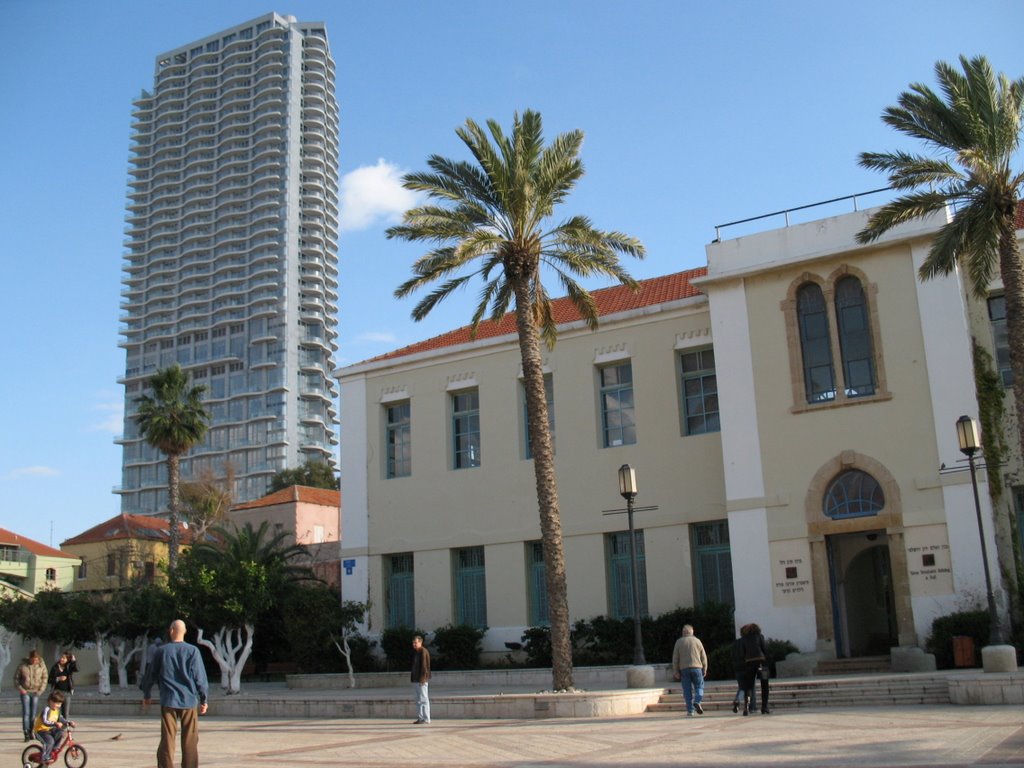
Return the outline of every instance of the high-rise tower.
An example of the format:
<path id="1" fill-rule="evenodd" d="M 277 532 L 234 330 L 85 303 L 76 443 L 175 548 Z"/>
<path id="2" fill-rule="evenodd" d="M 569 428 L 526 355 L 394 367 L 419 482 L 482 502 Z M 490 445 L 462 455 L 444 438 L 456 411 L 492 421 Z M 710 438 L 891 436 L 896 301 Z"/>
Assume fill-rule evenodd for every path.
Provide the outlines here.
<path id="1" fill-rule="evenodd" d="M 177 362 L 207 389 L 204 400 L 213 420 L 206 441 L 182 458 L 182 479 L 197 478 L 204 469 L 224 477 L 228 463 L 234 469 L 236 502 L 263 495 L 274 472 L 316 459 L 334 463 L 336 390 L 330 374 L 334 366 L 338 288 L 337 243 L 338 109 L 335 94 L 335 68 L 323 24 L 269 14 L 158 56 L 153 89 L 134 102 L 121 332 L 126 353 L 125 404 L 121 506 L 124 512 L 156 513 L 166 509 L 166 470 L 163 456 L 144 442 L 131 415 L 150 375 Z"/>

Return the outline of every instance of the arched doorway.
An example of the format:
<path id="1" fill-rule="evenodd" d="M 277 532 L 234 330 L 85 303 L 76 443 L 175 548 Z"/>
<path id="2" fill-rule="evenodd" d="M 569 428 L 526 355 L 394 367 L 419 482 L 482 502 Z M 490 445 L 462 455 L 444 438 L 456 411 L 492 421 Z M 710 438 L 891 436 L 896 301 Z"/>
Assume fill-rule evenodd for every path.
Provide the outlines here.
<path id="1" fill-rule="evenodd" d="M 805 500 L 812 564 L 818 650 L 831 650 L 838 657 L 886 654 L 893 645 L 917 645 L 910 594 L 899 487 L 885 467 L 870 457 L 847 450 L 821 467 L 812 480 Z"/>
<path id="2" fill-rule="evenodd" d="M 826 537 L 830 570 L 836 655 L 842 657 L 874 656 L 888 654 L 891 647 L 898 644 L 898 636 L 888 535 L 883 531 L 870 531 L 863 533 L 839 534 Z"/>

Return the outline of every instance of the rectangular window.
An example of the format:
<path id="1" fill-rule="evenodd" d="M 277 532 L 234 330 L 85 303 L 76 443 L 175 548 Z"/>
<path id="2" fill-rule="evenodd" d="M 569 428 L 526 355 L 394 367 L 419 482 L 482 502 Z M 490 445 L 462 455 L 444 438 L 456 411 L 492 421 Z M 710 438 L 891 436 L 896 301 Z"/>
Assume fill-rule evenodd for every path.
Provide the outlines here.
<path id="1" fill-rule="evenodd" d="M 1006 317 L 1006 310 L 1005 297 L 1001 295 L 988 298 L 988 310 L 995 353 L 995 365 L 1005 387 L 1013 387 L 1013 375 L 1010 363 L 1009 344 Z"/>
<path id="2" fill-rule="evenodd" d="M 88 571 L 87 562 L 84 556 L 80 557 L 80 562 L 78 566 L 77 575 L 77 579 L 86 579 Z"/>
<path id="3" fill-rule="evenodd" d="M 413 553 L 403 553 L 394 555 L 386 559 L 387 572 L 386 577 L 386 606 L 387 628 L 406 628 L 411 629 L 415 627 L 414 579 Z"/>
<path id="4" fill-rule="evenodd" d="M 482 628 L 487 626 L 487 617 L 484 548 L 480 546 L 453 550 L 454 593 L 455 601 L 454 612 L 455 624 L 472 626 Z"/>
<path id="5" fill-rule="evenodd" d="M 636 444 L 636 435 L 632 370 L 630 362 L 600 368 L 600 390 L 604 447 L 611 447 Z"/>
<path id="6" fill-rule="evenodd" d="M 528 613 L 529 626 L 546 626 L 550 624 L 546 582 L 545 564 L 542 541 L 525 542 L 526 554 Z"/>
<path id="7" fill-rule="evenodd" d="M 146 582 L 152 582 L 155 578 L 155 561 L 146 561 L 144 564 L 144 573 L 143 577 Z"/>
<path id="8" fill-rule="evenodd" d="M 632 566 L 628 531 L 606 534 L 606 561 L 608 572 L 609 596 L 609 615 L 615 619 L 633 618 L 632 577 Z M 640 616 L 648 615 L 648 610 L 644 539 L 643 530 L 635 530 L 635 534 L 640 601 Z"/>
<path id="9" fill-rule="evenodd" d="M 454 452 L 454 468 L 457 469 L 481 466 L 481 452 L 479 398 L 478 390 L 474 389 L 452 394 L 452 429 Z"/>
<path id="10" fill-rule="evenodd" d="M 411 475 L 411 406 L 409 401 L 404 401 L 386 406 L 386 432 L 387 460 L 386 474 L 387 478 L 407 477 Z"/>
<path id="11" fill-rule="evenodd" d="M 680 354 L 682 400 L 684 435 L 692 435 L 720 431 L 720 419 L 714 353 L 712 348 Z"/>
<path id="12" fill-rule="evenodd" d="M 725 519 L 691 525 L 691 540 L 693 551 L 695 594 L 696 603 L 700 605 L 711 602 L 735 605 L 728 523 Z"/>
<path id="13" fill-rule="evenodd" d="M 110 577 L 117 575 L 116 558 L 115 554 L 111 553 L 107 555 L 107 576 Z"/>
<path id="14" fill-rule="evenodd" d="M 544 380 L 545 392 L 548 416 L 548 424 L 553 450 L 555 446 L 555 421 L 553 403 L 553 378 L 551 374 L 544 374 Z M 531 459 L 533 454 L 529 426 L 529 415 L 524 388 L 523 397 L 524 431 L 526 448 L 525 459 Z"/>

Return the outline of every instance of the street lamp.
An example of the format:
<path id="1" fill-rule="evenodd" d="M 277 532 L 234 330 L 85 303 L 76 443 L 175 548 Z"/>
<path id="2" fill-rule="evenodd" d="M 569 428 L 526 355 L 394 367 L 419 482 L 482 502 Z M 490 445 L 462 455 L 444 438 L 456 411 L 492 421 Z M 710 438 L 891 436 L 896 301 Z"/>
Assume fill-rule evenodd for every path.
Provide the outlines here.
<path id="1" fill-rule="evenodd" d="M 957 433 L 960 451 L 967 456 L 968 460 L 973 491 L 974 501 L 981 543 L 981 551 L 986 584 L 988 608 L 990 621 L 990 634 L 989 645 L 1002 645 L 1004 641 L 995 602 L 991 579 L 977 483 L 974 455 L 981 448 L 976 422 L 967 415 L 963 415 L 956 422 Z"/>
<path id="2" fill-rule="evenodd" d="M 635 469 L 627 464 L 623 464 L 618 471 L 619 493 L 626 500 L 630 547 L 632 594 L 634 629 L 634 666 L 646 665 L 643 649 L 641 627 L 640 598 L 637 555 L 633 516 L 634 510 L 634 501 L 638 491 Z"/>

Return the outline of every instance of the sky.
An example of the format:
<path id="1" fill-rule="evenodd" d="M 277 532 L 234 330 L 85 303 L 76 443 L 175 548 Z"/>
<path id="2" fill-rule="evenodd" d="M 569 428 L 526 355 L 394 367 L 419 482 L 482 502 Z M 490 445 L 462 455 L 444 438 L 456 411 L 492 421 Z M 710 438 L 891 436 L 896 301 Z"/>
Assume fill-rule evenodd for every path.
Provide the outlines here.
<path id="1" fill-rule="evenodd" d="M 403 173 L 424 169 L 431 154 L 468 159 L 454 131 L 468 118 L 510 125 L 514 112 L 532 108 L 543 114 L 546 138 L 577 128 L 586 133 L 582 154 L 587 172 L 560 213 L 589 215 L 598 228 L 627 232 L 646 244 L 647 258 L 626 265 L 639 280 L 703 265 L 716 225 L 884 187 L 886 178 L 856 165 L 859 152 L 917 148 L 881 123 L 880 114 L 912 81 L 934 85 L 934 62 L 981 54 L 1012 78 L 1024 76 L 1024 0 L 863 0 L 853 3 L 810 1 L 530 0 L 502 3 L 483 0 L 278 0 L 277 6 L 243 0 L 0 0 L 7 36 L 0 50 L 0 146 L 5 149 L 0 188 L 0 260 L 5 278 L 0 317 L 9 332 L 0 395 L 5 411 L 0 430 L 0 526 L 53 546 L 118 513 L 121 451 L 113 441 L 122 431 L 124 352 L 118 343 L 132 100 L 151 85 L 157 55 L 271 11 L 325 23 L 336 65 L 341 119 L 339 366 L 344 366 L 468 323 L 477 291 L 454 295 L 418 324 L 409 318 L 416 299 L 392 298 L 422 247 L 385 239 L 384 232 L 415 200 L 399 185 Z M 815 210 L 803 220 L 853 210 L 848 202 Z M 747 227 L 766 229 L 783 225 L 778 216 Z M 885 202 L 885 193 L 861 201 L 861 207 Z M 744 228 L 730 228 L 722 237 L 743 235 Z"/>

